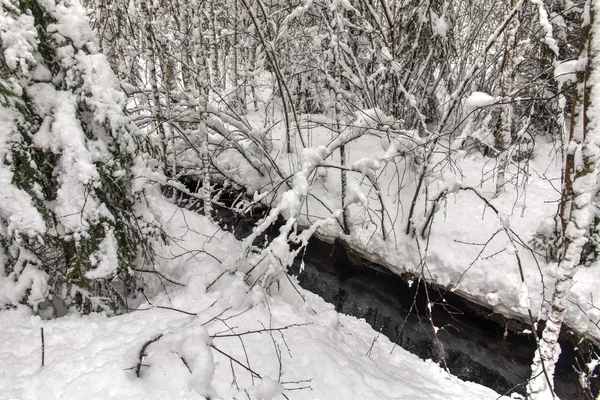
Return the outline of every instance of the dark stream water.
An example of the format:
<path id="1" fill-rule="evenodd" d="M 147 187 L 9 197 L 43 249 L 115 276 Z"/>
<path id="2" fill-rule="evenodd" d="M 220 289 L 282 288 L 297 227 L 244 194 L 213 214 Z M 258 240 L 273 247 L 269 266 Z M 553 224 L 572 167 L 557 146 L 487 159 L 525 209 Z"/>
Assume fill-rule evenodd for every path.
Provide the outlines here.
<path id="1" fill-rule="evenodd" d="M 304 255 L 305 270 L 300 274 L 300 259 L 296 261 L 289 273 L 296 275 L 302 287 L 321 296 L 327 301 L 335 305 L 336 310 L 342 313 L 365 319 L 376 331 L 380 331 L 393 342 L 424 359 L 431 359 L 447 367 L 451 373 L 465 380 L 475 382 L 491 388 L 501 394 L 516 392 L 524 394 L 526 382 L 530 374 L 530 367 L 535 349 L 535 341 L 532 335 L 521 332 L 528 327 L 519 321 L 507 320 L 487 309 L 435 286 L 409 282 L 406 278 L 390 273 L 385 268 L 355 257 L 349 257 L 343 245 L 339 244 L 332 245 L 312 238 Z M 591 390 L 582 390 L 575 367 L 584 364 L 587 356 L 582 355 L 568 339 L 560 342 L 562 350 L 555 375 L 555 390 L 562 400 L 594 399 L 600 391 L 600 381 L 596 378 L 591 380 Z M 241 240 L 249 234 L 257 218 L 240 219 L 228 210 L 218 210 L 217 217 L 223 227 L 231 231 Z M 434 340 L 433 330 L 428 315 L 426 290 L 432 303 L 432 318 L 436 327 L 440 328 L 437 333 L 439 341 Z M 194 209 L 189 203 L 186 208 Z M 278 232 L 277 226 L 271 232 Z"/>
<path id="2" fill-rule="evenodd" d="M 334 246 L 313 239 L 306 252 L 304 271 L 299 275 L 299 260 L 295 265 L 293 273 L 297 275 L 301 286 L 319 295 L 334 305 L 339 312 L 365 319 L 375 330 L 380 331 L 400 346 L 424 359 L 431 359 L 446 365 L 450 372 L 462 379 L 475 382 L 491 388 L 501 394 L 513 392 L 524 393 L 535 348 L 535 341 L 532 335 L 522 334 L 525 325 L 516 321 L 509 321 L 509 329 L 505 337 L 506 320 L 498 315 L 493 316 L 491 311 L 443 290 L 415 282 L 411 285 L 403 278 L 362 262 L 351 261 L 340 244 Z M 577 355 L 572 344 L 561 341 L 562 352 L 555 376 L 556 391 L 561 399 L 590 399 L 589 395 L 580 389 L 578 377 L 573 368 Z M 427 314 L 427 302 L 426 289 L 433 304 L 432 319 L 438 330 L 439 343 L 434 340 L 433 330 Z M 598 392 L 597 384 L 594 393 Z"/>

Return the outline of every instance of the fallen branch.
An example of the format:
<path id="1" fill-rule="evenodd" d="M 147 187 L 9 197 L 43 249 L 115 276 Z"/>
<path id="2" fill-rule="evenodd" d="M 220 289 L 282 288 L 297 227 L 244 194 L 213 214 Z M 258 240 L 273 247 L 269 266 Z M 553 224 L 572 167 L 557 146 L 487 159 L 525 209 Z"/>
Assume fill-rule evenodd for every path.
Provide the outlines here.
<path id="1" fill-rule="evenodd" d="M 143 365 L 143 358 L 147 355 L 145 352 L 148 346 L 153 343 L 158 341 L 163 335 L 162 333 L 156 337 L 145 342 L 141 349 L 139 353 L 139 361 L 136 367 L 136 375 L 138 378 L 140 377 L 141 369 Z"/>
<path id="2" fill-rule="evenodd" d="M 266 328 L 258 330 L 248 331 L 240 333 L 224 334 L 216 334 L 211 336 L 211 338 L 235 337 L 251 334 L 270 332 L 277 331 L 279 332 L 293 327 L 298 327 L 303 326 L 310 325 L 310 323 L 305 323 L 303 324 L 294 324 L 278 328 Z"/>
<path id="3" fill-rule="evenodd" d="M 138 268 L 131 268 L 134 272 L 149 273 L 154 274 L 167 281 L 173 284 L 180 286 L 185 286 L 185 284 L 176 281 L 169 278 L 160 272 L 156 270 L 149 270 Z"/>
<path id="4" fill-rule="evenodd" d="M 239 365 L 248 371 L 254 376 L 259 377 L 257 378 L 262 379 L 261 375 L 260 375 L 254 371 L 249 367 L 245 365 L 236 359 L 224 352 L 219 349 L 213 345 L 208 345 L 212 348 L 221 354 L 228 358 L 235 363 Z"/>
<path id="5" fill-rule="evenodd" d="M 188 315 L 193 316 L 197 316 L 198 314 L 199 313 L 194 313 L 179 309 L 171 307 L 165 306 L 156 305 L 152 304 L 141 287 L 138 290 L 144 297 L 150 306 L 154 308 L 164 309 L 179 312 Z"/>

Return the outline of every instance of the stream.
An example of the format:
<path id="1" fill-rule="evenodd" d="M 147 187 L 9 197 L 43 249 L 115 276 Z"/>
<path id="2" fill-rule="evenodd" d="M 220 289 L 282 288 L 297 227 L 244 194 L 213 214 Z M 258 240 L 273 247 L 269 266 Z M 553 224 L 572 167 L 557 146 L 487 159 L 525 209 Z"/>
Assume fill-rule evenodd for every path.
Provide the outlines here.
<path id="1" fill-rule="evenodd" d="M 304 254 L 304 270 L 300 272 L 300 259 L 296 260 L 289 273 L 297 276 L 301 286 L 333 304 L 338 312 L 364 319 L 375 330 L 386 336 L 393 342 L 423 359 L 432 359 L 461 379 L 478 383 L 491 388 L 501 394 L 517 393 L 524 394 L 535 349 L 535 340 L 532 334 L 522 333 L 528 326 L 519 321 L 506 319 L 493 311 L 436 286 L 417 281 L 412 282 L 405 277 L 393 274 L 383 267 L 349 254 L 341 243 L 330 244 L 312 237 Z M 590 390 L 582 390 L 575 368 L 586 363 L 589 349 L 597 351 L 588 341 L 579 347 L 588 349 L 585 353 L 574 346 L 572 337 L 567 339 L 561 334 L 561 354 L 555 371 L 555 391 L 562 400 L 595 399 L 600 391 L 600 379 L 592 377 Z M 249 235 L 258 217 L 242 218 L 225 209 L 217 209 L 216 220 L 240 240 Z M 433 323 L 438 329 L 436 342 L 427 310 L 427 293 L 432 304 L 431 311 Z M 189 201 L 183 200 L 181 206 L 196 211 L 200 210 L 195 200 Z M 272 236 L 278 231 L 279 225 L 271 228 Z"/>
<path id="2" fill-rule="evenodd" d="M 382 269 L 374 269 L 366 260 L 361 263 L 351 262 L 340 244 L 332 245 L 314 239 L 309 243 L 304 260 L 304 271 L 299 273 L 299 261 L 295 262 L 293 273 L 297 275 L 301 286 L 319 295 L 334 305 L 339 312 L 365 319 L 372 327 L 400 346 L 423 359 L 431 359 L 447 367 L 450 372 L 464 380 L 475 382 L 491 388 L 501 394 L 513 392 L 524 394 L 526 381 L 529 377 L 535 346 L 533 335 L 520 333 L 527 327 L 518 321 L 507 321 L 497 314 L 495 319 L 488 318 L 492 311 L 471 303 L 450 292 L 445 292 L 433 286 L 415 282 L 411 284 L 405 279 Z M 563 340 L 561 344 L 562 351 L 555 375 L 556 392 L 562 400 L 573 399 L 590 399 L 589 395 L 581 391 L 577 376 L 573 368 L 577 356 L 573 345 Z M 432 303 L 432 319 L 438 330 L 437 334 L 439 342 L 435 341 L 430 320 L 427 315 L 427 289 Z M 597 380 L 593 392 L 598 393 Z"/>

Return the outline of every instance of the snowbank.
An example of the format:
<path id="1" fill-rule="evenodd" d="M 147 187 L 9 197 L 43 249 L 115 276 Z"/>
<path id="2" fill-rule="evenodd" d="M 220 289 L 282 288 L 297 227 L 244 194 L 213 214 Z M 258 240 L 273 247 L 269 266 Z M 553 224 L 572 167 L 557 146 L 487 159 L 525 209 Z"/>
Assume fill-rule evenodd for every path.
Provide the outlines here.
<path id="1" fill-rule="evenodd" d="M 201 216 L 181 210 L 160 199 L 164 219 L 169 221 L 169 232 L 179 239 L 161 252 L 170 258 L 159 265 L 161 272 L 174 280 L 187 283 L 186 287 L 168 286 L 151 299 L 152 304 L 181 309 L 196 315 L 150 306 L 140 298 L 138 310 L 112 318 L 97 314 L 86 316 L 70 315 L 56 320 L 44 321 L 24 308 L 0 313 L 0 398 L 35 399 L 200 399 L 202 394 L 220 398 L 282 398 L 281 389 L 289 399 L 405 398 L 410 399 L 495 399 L 499 396 L 489 389 L 462 381 L 448 374 L 431 361 L 423 361 L 399 348 L 391 352 L 393 345 L 363 321 L 339 314 L 320 298 L 299 288 L 301 296 L 293 290 L 284 290 L 279 294 L 271 296 L 257 286 L 250 289 L 238 274 L 227 274 L 228 262 L 240 249 L 239 243 Z M 160 336 L 159 340 L 147 345 L 138 379 L 135 371 L 143 344 Z M 41 347 L 40 330 L 43 326 L 45 339 L 45 367 L 41 368 Z M 161 286 L 149 279 L 148 294 Z M 267 328 L 271 331 L 260 333 L 246 333 Z M 240 336 L 229 336 L 234 332 L 247 334 Z M 257 374 L 252 376 L 246 366 Z"/>
<path id="2" fill-rule="evenodd" d="M 356 116 L 351 127 L 338 136 L 328 129 L 334 116 L 305 116 L 313 148 L 331 147 L 342 139 L 351 140 L 346 145 L 347 165 L 352 171 L 347 171 L 348 181 L 346 198 L 342 199 L 340 171 L 326 166 L 339 163 L 339 150 L 332 150 L 312 180 L 306 200 L 301 206 L 300 225 L 306 227 L 332 216 L 332 212 L 349 203 L 351 235 L 345 234 L 338 223 L 327 223 L 320 227 L 318 233 L 332 240 L 340 236 L 357 252 L 399 274 L 407 273 L 419 276 L 506 316 L 528 321 L 528 305 L 534 317 L 545 317 L 554 286 L 555 264 L 546 260 L 546 249 L 534 246 L 532 241 L 556 214 L 559 194 L 561 166 L 556 145 L 542 137 L 536 139 L 535 149 L 528 147 L 522 150 L 535 156 L 526 162 L 511 159 L 506 170 L 506 190 L 496 193 L 497 161 L 476 151 L 471 153 L 456 148 L 450 156 L 443 144 L 430 161 L 430 170 L 415 201 L 414 196 L 423 161 L 423 154 L 416 135 L 411 150 L 404 152 L 393 151 L 401 141 L 406 139 L 406 131 L 388 128 L 390 122 L 380 112 L 365 131 L 363 119 Z M 595 289 L 593 283 L 600 280 L 600 264 L 597 262 L 576 272 L 565 323 L 582 335 L 600 342 L 600 307 L 594 297 Z M 284 154 L 284 131 L 273 129 L 273 155 L 284 176 L 293 175 L 297 154 Z M 258 182 L 249 178 L 248 191 L 259 189 L 264 204 L 277 204 L 266 178 Z M 467 107 L 481 107 L 495 104 L 498 99 L 481 92 L 475 92 L 468 98 Z M 522 282 L 516 255 L 521 259 L 529 300 L 523 298 Z M 408 229 L 416 233 L 407 235 L 407 218 L 414 200 L 413 224 Z M 430 218 L 435 196 L 446 192 L 435 206 L 438 211 Z M 287 189 L 283 184 L 275 195 L 280 199 Z M 260 127 L 260 115 L 252 115 L 253 123 Z M 377 179 L 377 188 L 370 183 L 368 177 Z M 250 177 L 257 176 L 246 168 L 244 173 Z M 491 210 L 486 201 L 497 209 L 498 213 Z M 507 237 L 507 228 L 511 233 L 511 238 Z"/>

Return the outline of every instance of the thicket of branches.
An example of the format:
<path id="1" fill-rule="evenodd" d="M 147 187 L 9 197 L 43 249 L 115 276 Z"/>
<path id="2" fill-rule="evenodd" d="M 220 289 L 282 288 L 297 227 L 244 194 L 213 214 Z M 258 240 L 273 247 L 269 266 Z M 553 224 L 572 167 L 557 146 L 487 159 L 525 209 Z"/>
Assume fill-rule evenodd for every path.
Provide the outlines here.
<path id="1" fill-rule="evenodd" d="M 431 202 L 426 193 L 428 179 L 459 168 L 456 155 L 477 151 L 492 161 L 496 195 L 523 182 L 538 138 L 554 141 L 563 165 L 561 200 L 553 233 L 537 237 L 537 246 L 546 248 L 561 272 L 552 304 L 551 323 L 539 341 L 541 350 L 534 366 L 534 376 L 545 378 L 530 385 L 530 394 L 551 392 L 556 338 L 564 317 L 565 300 L 574 269 L 596 257 L 595 183 L 588 182 L 596 174 L 595 136 L 585 136 L 593 123 L 589 111 L 595 58 L 592 51 L 595 2 L 523 0 L 484 1 L 394 0 L 207 0 L 197 1 L 98 0 L 85 3 L 99 45 L 127 95 L 127 112 L 148 141 L 141 148 L 156 159 L 166 178 L 159 183 L 203 200 L 204 212 L 209 218 L 222 190 L 230 188 L 255 196 L 228 206 L 243 212 L 260 203 L 271 205 L 271 210 L 245 242 L 246 254 L 242 266 L 250 284 L 273 285 L 320 226 L 333 221 L 342 236 L 353 234 L 350 210 L 356 202 L 364 209 L 363 219 L 375 227 L 372 233 L 385 242 L 403 235 L 425 245 L 438 201 L 452 191 L 476 189 L 449 185 Z M 379 138 L 384 149 L 380 156 L 349 163 L 350 146 L 368 135 Z M 337 204 L 326 204 L 311 192 L 329 174 L 340 180 Z M 264 249 L 252 245 L 281 215 L 286 220 L 279 237 Z M 384 200 L 380 177 L 388 173 L 394 176 L 395 185 L 386 189 L 397 202 Z M 320 217 L 311 219 L 308 201 L 320 203 Z M 180 183 L 183 178 L 196 180 L 196 192 Z M 503 228 L 510 242 L 517 241 L 509 226 Z M 415 217 L 420 204 L 424 204 L 424 218 Z M 21 11 L 29 7 L 28 2 L 19 2 Z M 349 176 L 360 176 L 358 186 Z M 14 67 L 1 65 L 3 73 Z M 489 206 L 490 199 L 477 193 Z M 576 158 L 573 145 L 581 151 Z"/>
<path id="2" fill-rule="evenodd" d="M 566 287 L 574 267 L 595 257 L 594 222 L 589 220 L 574 237 L 568 226 L 578 215 L 570 204 L 579 195 L 572 182 L 595 175 L 594 155 L 582 170 L 566 151 L 573 140 L 585 148 L 574 113 L 581 114 L 579 106 L 588 77 L 578 75 L 580 88 L 573 90 L 575 67 L 592 69 L 585 42 L 590 3 L 532 0 L 451 2 L 438 0 L 409 1 L 333 0 L 279 1 L 245 0 L 151 3 L 142 0 L 138 2 L 100 1 L 88 5 L 102 48 L 130 96 L 137 122 L 160 147 L 160 158 L 171 185 L 186 191 L 178 181 L 183 176 L 197 177 L 206 215 L 211 215 L 211 203 L 219 201 L 210 183 L 246 190 L 258 201 L 272 205 L 271 211 L 245 243 L 247 251 L 244 261 L 249 284 L 273 285 L 319 227 L 333 221 L 344 235 L 353 234 L 349 210 L 353 202 L 363 204 L 365 218 L 378 228 L 372 233 L 387 241 L 404 234 L 425 241 L 440 198 L 458 188 L 447 187 L 428 207 L 426 181 L 456 167 L 456 153 L 480 152 L 495 164 L 493 176 L 497 195 L 525 180 L 528 160 L 534 156 L 537 137 L 555 141 L 564 165 L 562 199 L 553 233 L 536 240 L 568 272 L 559 276 L 549 325 L 540 341 L 540 356 L 535 360 L 530 395 L 551 392 L 557 333 L 564 318 Z M 382 196 L 379 178 L 390 169 L 398 175 L 395 198 L 409 197 L 410 202 L 403 205 L 402 232 Z M 348 162 L 349 145 L 367 135 L 380 137 L 386 151 L 377 159 Z M 310 191 L 327 173 L 339 177 L 339 203 L 326 205 Z M 281 216 L 286 220 L 279 237 L 264 249 L 253 248 L 253 242 Z M 320 202 L 326 218 L 311 222 L 308 200 Z M 310 227 L 300 234 L 297 230 L 302 217 L 303 206 Z M 350 173 L 363 177 L 359 188 L 348 183 Z M 415 218 L 416 208 L 424 200 L 426 219 Z M 590 210 L 589 188 L 582 191 L 586 201 L 576 206 Z M 329 138 L 314 137 L 315 128 L 325 128 Z M 518 240 L 506 225 L 505 233 L 512 244 Z M 248 202 L 234 205 L 243 211 L 252 206 Z M 262 114 L 262 127 L 251 115 Z M 589 239 L 585 251 L 581 242 Z"/>

